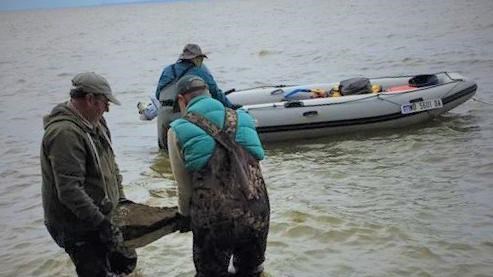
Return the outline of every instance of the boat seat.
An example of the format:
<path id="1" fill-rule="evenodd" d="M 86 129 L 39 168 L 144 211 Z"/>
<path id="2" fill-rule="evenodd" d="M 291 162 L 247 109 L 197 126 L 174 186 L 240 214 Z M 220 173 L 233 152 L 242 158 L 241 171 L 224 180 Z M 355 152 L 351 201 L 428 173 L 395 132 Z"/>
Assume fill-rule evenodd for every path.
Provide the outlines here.
<path id="1" fill-rule="evenodd" d="M 417 75 L 409 79 L 408 84 L 406 85 L 396 86 L 388 88 L 386 91 L 389 92 L 397 93 L 411 91 L 415 90 L 419 88 L 436 85 L 440 84 L 439 83 L 438 77 L 434 74 L 424 74 L 420 75 Z"/>
<path id="2" fill-rule="evenodd" d="M 416 90 L 418 88 L 408 85 L 399 85 L 401 86 L 396 86 L 388 88 L 385 90 L 386 92 L 397 93 L 405 92 L 410 91 Z"/>
<path id="3" fill-rule="evenodd" d="M 417 75 L 413 77 L 409 80 L 409 85 L 413 87 L 417 87 L 417 88 L 435 85 L 439 84 L 439 82 L 438 77 L 434 74 L 424 74 L 422 75 Z"/>

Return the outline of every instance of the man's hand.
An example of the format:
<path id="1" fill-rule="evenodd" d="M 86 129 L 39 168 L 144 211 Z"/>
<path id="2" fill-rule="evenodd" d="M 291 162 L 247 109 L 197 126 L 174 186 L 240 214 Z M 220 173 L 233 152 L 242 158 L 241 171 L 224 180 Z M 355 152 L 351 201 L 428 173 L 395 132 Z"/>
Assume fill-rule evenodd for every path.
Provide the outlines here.
<path id="1" fill-rule="evenodd" d="M 108 219 L 104 219 L 98 226 L 99 236 L 100 241 L 107 246 L 111 248 L 117 246 L 118 244 L 123 242 L 123 236 L 119 228 L 115 225 L 111 223 Z"/>
<path id="2" fill-rule="evenodd" d="M 143 113 L 147 105 L 146 104 L 142 102 L 138 102 L 137 105 L 138 113 L 141 114 Z"/>
<path id="3" fill-rule="evenodd" d="M 142 102 L 138 102 L 137 105 L 137 107 L 139 115 L 139 119 L 143 121 L 147 121 L 151 119 L 148 119 L 145 112 L 147 108 L 150 104 L 146 104 Z"/>

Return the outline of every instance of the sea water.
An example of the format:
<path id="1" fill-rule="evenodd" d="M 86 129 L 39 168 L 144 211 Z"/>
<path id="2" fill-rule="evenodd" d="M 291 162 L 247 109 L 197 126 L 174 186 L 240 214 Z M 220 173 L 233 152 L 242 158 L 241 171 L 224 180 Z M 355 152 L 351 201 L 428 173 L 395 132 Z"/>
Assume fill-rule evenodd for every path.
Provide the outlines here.
<path id="1" fill-rule="evenodd" d="M 456 71 L 476 81 L 479 87 L 476 97 L 430 123 L 397 131 L 371 132 L 313 140 L 300 140 L 266 146 L 266 156 L 262 167 L 270 195 L 272 212 L 265 266 L 266 276 L 493 276 L 493 116 L 493 80 L 493 2 L 485 0 L 456 1 L 386 0 L 379 1 L 291 0 L 253 1 L 194 1 L 47 10 L 0 12 L 0 176 L 0 276 L 74 276 L 74 268 L 68 257 L 50 238 L 43 225 L 39 149 L 43 131 L 42 118 L 54 105 L 67 99 L 71 78 L 79 72 L 94 71 L 106 76 L 123 106 L 112 106 L 106 117 L 112 132 L 114 145 L 128 198 L 138 202 L 159 206 L 177 205 L 176 189 L 167 157 L 158 150 L 155 122 L 140 122 L 136 104 L 152 94 L 163 67 L 175 61 L 186 42 L 198 43 L 210 58 L 205 61 L 222 90 L 269 85 L 333 82 L 352 77 L 372 77 Z M 175 233 L 138 250 L 139 258 L 136 276 L 190 276 L 194 275 L 191 234 Z"/>

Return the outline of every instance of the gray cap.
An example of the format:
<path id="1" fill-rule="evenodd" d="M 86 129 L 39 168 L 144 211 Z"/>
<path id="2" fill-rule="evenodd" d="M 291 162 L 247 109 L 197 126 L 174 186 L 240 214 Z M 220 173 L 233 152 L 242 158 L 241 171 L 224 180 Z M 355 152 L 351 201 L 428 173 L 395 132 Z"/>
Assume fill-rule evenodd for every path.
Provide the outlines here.
<path id="1" fill-rule="evenodd" d="M 201 90 L 208 89 L 207 85 L 202 78 L 199 77 L 194 75 L 186 75 L 180 79 L 176 85 L 178 95 L 179 94 L 185 94 Z"/>
<path id="2" fill-rule="evenodd" d="M 198 44 L 187 44 L 184 48 L 182 53 L 180 54 L 179 58 L 182 59 L 192 59 L 196 57 L 203 57 L 207 58 L 208 57 L 204 54 Z"/>
<path id="3" fill-rule="evenodd" d="M 86 93 L 90 93 L 103 95 L 107 97 L 109 101 L 117 105 L 121 105 L 120 101 L 116 99 L 112 93 L 111 87 L 106 79 L 100 75 L 93 72 L 86 72 L 84 73 L 80 73 L 75 76 L 72 80 L 72 84 L 74 89 L 79 89 Z"/>

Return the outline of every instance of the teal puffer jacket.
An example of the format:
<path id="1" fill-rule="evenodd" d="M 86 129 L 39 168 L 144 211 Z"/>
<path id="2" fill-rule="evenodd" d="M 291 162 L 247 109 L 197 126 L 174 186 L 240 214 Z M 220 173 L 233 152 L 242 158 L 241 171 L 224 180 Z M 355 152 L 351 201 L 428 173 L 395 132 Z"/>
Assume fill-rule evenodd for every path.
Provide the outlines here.
<path id="1" fill-rule="evenodd" d="M 171 127 L 175 133 L 181 147 L 184 159 L 185 166 L 188 171 L 194 171 L 199 170 L 205 166 L 213 154 L 216 144 L 215 140 L 199 127 L 182 118 L 171 122 Z M 237 110 L 238 117 L 238 121 L 235 140 L 257 159 L 261 161 L 264 157 L 264 151 L 258 135 L 255 128 L 254 119 L 243 110 Z M 203 116 L 221 129 L 224 127 L 225 109 L 223 105 L 218 101 L 207 96 L 200 96 L 191 100 L 187 107 L 187 111 Z"/>

